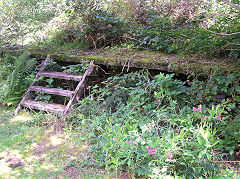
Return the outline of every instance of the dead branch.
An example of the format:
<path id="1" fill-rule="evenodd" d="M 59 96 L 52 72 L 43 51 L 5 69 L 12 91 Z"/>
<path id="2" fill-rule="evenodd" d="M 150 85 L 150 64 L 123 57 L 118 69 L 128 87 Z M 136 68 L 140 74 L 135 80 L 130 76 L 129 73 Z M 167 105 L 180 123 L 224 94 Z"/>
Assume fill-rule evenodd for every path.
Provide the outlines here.
<path id="1" fill-rule="evenodd" d="M 130 65 L 130 60 L 128 60 L 128 64 L 127 73 L 129 71 Z"/>
<path id="2" fill-rule="evenodd" d="M 94 49 L 94 51 L 97 47 L 96 42 L 90 34 L 90 36 L 91 40 L 93 41 Z"/>
<path id="3" fill-rule="evenodd" d="M 228 34 L 229 33 L 220 33 L 209 30 L 203 27 L 202 28 L 208 32 L 215 34 L 215 35 L 228 36 L 239 34 L 240 34 L 240 32 L 236 32 Z"/>
<path id="4" fill-rule="evenodd" d="M 126 36 L 122 36 L 120 37 L 125 38 L 136 41 L 143 43 L 143 41 L 130 37 Z"/>
<path id="5" fill-rule="evenodd" d="M 104 73 L 108 75 L 112 74 L 113 73 L 108 73 L 102 68 L 98 65 L 94 65 L 101 69 Z"/>
<path id="6" fill-rule="evenodd" d="M 125 67 L 129 60 L 127 60 L 124 64 L 123 69 L 122 67 L 122 72 L 119 74 L 122 74 L 125 68 Z"/>

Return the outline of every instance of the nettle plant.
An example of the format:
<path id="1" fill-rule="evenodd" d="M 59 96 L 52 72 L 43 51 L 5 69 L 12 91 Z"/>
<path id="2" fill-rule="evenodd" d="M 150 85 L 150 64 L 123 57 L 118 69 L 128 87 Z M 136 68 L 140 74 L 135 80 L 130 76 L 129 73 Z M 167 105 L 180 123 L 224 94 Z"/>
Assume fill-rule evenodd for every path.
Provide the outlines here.
<path id="1" fill-rule="evenodd" d="M 226 148 L 224 136 L 221 130 L 231 123 L 230 117 L 236 115 L 226 109 L 229 104 L 223 103 L 224 104 L 213 105 L 210 109 L 207 104 L 194 102 L 194 95 L 197 89 L 194 85 L 191 87 L 186 87 L 184 83 L 173 78 L 174 74 L 166 75 L 161 73 L 150 80 L 148 72 L 141 71 L 120 76 L 111 77 L 104 82 L 104 87 L 99 88 L 95 86 L 92 91 L 91 95 L 82 101 L 78 110 L 78 117 L 75 118 L 75 122 L 80 123 L 78 129 L 86 131 L 84 136 L 82 131 L 82 138 L 91 140 L 90 152 L 94 157 L 97 162 L 104 166 L 108 170 L 113 169 L 117 171 L 118 169 L 126 170 L 133 176 L 148 176 L 154 178 L 159 178 L 169 176 L 194 177 L 210 177 L 216 175 L 219 171 L 220 165 L 214 161 L 221 157 L 220 153 L 223 152 L 219 148 Z M 214 93 L 209 93 L 208 97 L 214 98 Z M 207 80 L 205 85 L 209 85 Z M 201 93 L 200 89 L 197 93 Z"/>
<path id="2" fill-rule="evenodd" d="M 62 68 L 60 69 L 64 70 L 64 72 L 71 74 L 79 75 L 83 75 L 84 73 L 88 68 L 88 64 L 78 64 L 74 65 L 62 66 Z"/>
<path id="3" fill-rule="evenodd" d="M 81 75 L 85 74 L 84 73 L 88 68 L 88 63 L 83 63 L 79 64 L 69 65 L 62 66 L 60 65 L 55 61 L 51 59 L 48 63 L 45 68 L 46 71 L 51 71 L 64 72 L 70 74 Z"/>
<path id="4" fill-rule="evenodd" d="M 36 101 L 49 102 L 53 103 L 52 95 L 41 92 L 37 92 L 35 98 Z M 42 77 L 38 77 L 40 78 L 33 80 L 36 82 L 45 82 L 46 84 L 45 86 L 49 88 L 53 88 L 53 85 L 54 79 L 52 78 L 43 79 L 45 78 L 41 76 Z"/>

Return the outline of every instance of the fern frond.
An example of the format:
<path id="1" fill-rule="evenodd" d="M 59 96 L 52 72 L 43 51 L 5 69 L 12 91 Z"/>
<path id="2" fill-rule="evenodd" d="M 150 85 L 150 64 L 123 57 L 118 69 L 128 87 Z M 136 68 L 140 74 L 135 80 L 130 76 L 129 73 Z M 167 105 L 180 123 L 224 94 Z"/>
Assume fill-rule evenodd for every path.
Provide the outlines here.
<path id="1" fill-rule="evenodd" d="M 31 74 L 33 71 L 32 70 L 35 66 L 37 64 L 35 59 L 30 59 L 26 61 L 24 73 L 29 74 Z"/>
<path id="2" fill-rule="evenodd" d="M 0 92 L 0 102 L 3 103 L 8 103 L 9 99 L 11 102 L 9 103 L 14 103 L 14 99 L 16 99 L 15 103 L 19 102 L 18 101 L 22 96 L 24 92 L 28 87 L 29 83 L 25 81 L 31 79 L 26 77 L 30 75 L 34 72 L 34 68 L 36 64 L 36 63 L 35 59 L 29 59 L 29 54 L 30 53 L 26 52 L 17 57 L 13 57 L 14 61 L 12 65 L 7 64 L 3 65 L 6 67 L 1 67 L 0 70 L 0 74 L 4 74 L 5 76 L 6 77 L 1 76 L 1 78 L 0 85 L 1 83 Z M 10 67 L 11 69 L 10 73 L 9 71 Z M 9 74 L 6 76 L 7 72 Z"/>

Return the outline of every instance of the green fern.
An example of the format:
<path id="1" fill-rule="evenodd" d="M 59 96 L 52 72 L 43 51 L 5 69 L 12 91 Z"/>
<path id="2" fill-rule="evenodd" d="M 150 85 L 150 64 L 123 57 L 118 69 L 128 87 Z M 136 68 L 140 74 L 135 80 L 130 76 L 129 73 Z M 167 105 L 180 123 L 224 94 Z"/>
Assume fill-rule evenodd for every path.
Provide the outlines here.
<path id="1" fill-rule="evenodd" d="M 24 52 L 24 53 L 17 57 L 14 56 L 12 57 L 8 55 L 4 57 L 1 63 L 0 74 L 0 103 L 5 104 L 17 104 L 26 90 L 30 84 L 31 83 L 34 70 L 33 70 L 36 64 L 36 63 L 35 59 L 29 59 L 29 55 L 31 55 L 27 52 Z"/>

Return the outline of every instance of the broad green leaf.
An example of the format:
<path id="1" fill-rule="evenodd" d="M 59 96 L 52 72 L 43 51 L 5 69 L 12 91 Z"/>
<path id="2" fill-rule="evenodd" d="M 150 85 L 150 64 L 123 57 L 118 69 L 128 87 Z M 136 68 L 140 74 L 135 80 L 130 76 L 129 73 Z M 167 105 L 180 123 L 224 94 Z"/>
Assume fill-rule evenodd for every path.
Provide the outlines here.
<path id="1" fill-rule="evenodd" d="M 204 151 L 200 151 L 198 155 L 198 158 L 201 159 L 205 153 Z"/>

